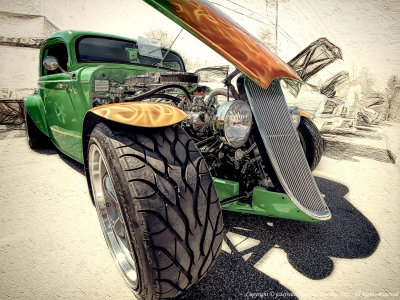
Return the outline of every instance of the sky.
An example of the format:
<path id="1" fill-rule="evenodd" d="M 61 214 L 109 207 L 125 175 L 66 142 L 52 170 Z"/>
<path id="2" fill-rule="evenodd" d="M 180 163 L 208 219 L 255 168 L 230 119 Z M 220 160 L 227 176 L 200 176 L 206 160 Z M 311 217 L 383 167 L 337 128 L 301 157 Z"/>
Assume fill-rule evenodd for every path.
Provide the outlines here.
<path id="1" fill-rule="evenodd" d="M 362 68 L 367 68 L 375 78 L 377 88 L 385 87 L 387 78 L 394 73 L 400 75 L 400 1 L 377 0 L 334 0 L 328 1 L 312 0 L 269 0 L 270 4 L 267 8 L 265 1 L 257 0 L 248 1 L 228 0 L 214 1 L 219 8 L 236 19 L 250 31 L 257 33 L 263 27 L 267 28 L 274 33 L 275 23 L 276 1 L 278 5 L 278 54 L 283 60 L 288 61 L 312 42 L 321 37 L 325 37 L 342 49 L 344 61 L 335 63 L 326 69 L 327 75 L 346 69 L 352 74 L 356 75 Z"/>
<path id="2" fill-rule="evenodd" d="M 278 2 L 278 54 L 286 62 L 319 37 L 326 37 L 342 49 L 345 61 L 336 62 L 327 68 L 326 77 L 344 69 L 356 74 L 366 67 L 375 78 L 375 84 L 378 89 L 383 89 L 389 76 L 393 74 L 400 74 L 400 0 L 267 0 L 268 6 L 265 0 L 211 0 L 217 7 L 226 13 L 252 34 L 257 35 L 262 29 L 275 30 L 276 4 Z M 87 30 L 110 33 L 136 38 L 152 29 L 164 29 L 174 36 L 180 31 L 180 27 L 141 0 L 13 0 L 0 0 L 0 10 L 42 14 L 62 30 L 72 29 Z M 188 33 L 184 31 L 178 39 L 174 48 L 193 60 L 206 65 L 227 64 L 226 61 Z"/>
<path id="3" fill-rule="evenodd" d="M 311 40 L 324 36 L 341 48 L 347 68 L 352 72 L 354 67 L 356 73 L 362 68 L 367 68 L 376 78 L 376 86 L 384 86 L 389 75 L 396 74 L 400 75 L 400 1 L 374 0 L 352 0 L 308 1 L 289 1 L 282 5 L 281 26 L 294 37 L 297 42 L 302 46 Z M 295 26 L 296 22 L 303 25 Z M 302 30 L 304 25 L 307 30 Z M 285 42 L 286 46 L 291 42 Z"/>

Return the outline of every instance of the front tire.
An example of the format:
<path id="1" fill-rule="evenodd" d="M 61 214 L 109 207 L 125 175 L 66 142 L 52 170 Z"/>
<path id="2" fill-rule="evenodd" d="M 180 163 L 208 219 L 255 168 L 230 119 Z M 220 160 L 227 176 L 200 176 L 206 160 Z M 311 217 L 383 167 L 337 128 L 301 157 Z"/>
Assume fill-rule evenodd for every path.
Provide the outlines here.
<path id="1" fill-rule="evenodd" d="M 303 117 L 302 116 L 298 128 L 298 132 L 300 140 L 308 162 L 311 170 L 312 171 L 317 167 L 321 159 L 324 149 L 324 141 L 318 129 L 315 125 L 310 119 Z"/>
<path id="2" fill-rule="evenodd" d="M 134 293 L 142 299 L 172 298 L 182 293 L 206 274 L 219 254 L 223 237 L 222 215 L 217 194 L 205 161 L 189 136 L 177 125 L 163 128 L 149 129 L 127 127 L 120 125 L 106 125 L 101 123 L 96 126 L 91 134 L 88 147 L 88 165 L 93 195 L 103 232 L 111 252 L 123 276 Z"/>

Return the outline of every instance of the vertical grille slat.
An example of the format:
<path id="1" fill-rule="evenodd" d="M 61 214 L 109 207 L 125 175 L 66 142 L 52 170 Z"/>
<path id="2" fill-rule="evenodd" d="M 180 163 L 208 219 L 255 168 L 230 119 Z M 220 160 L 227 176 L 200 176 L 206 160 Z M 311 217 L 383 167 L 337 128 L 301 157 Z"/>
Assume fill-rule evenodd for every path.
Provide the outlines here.
<path id="1" fill-rule="evenodd" d="M 312 174 L 297 134 L 297 130 L 293 127 L 292 119 L 278 80 L 274 80 L 266 90 L 249 79 L 246 79 L 246 90 L 252 111 L 273 167 L 280 181 L 283 188 L 295 205 L 305 213 L 314 218 L 323 220 L 331 218 L 330 212 L 320 192 Z"/>

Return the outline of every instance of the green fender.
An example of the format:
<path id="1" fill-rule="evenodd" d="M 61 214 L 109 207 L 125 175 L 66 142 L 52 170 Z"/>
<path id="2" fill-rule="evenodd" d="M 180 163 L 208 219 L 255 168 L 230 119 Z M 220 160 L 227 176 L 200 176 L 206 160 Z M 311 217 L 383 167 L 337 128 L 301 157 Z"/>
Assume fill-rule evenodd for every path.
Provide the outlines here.
<path id="1" fill-rule="evenodd" d="M 47 122 L 45 120 L 43 100 L 41 99 L 40 95 L 32 95 L 24 98 L 24 104 L 27 112 L 39 129 L 47 136 L 49 136 L 49 131 L 47 126 Z"/>

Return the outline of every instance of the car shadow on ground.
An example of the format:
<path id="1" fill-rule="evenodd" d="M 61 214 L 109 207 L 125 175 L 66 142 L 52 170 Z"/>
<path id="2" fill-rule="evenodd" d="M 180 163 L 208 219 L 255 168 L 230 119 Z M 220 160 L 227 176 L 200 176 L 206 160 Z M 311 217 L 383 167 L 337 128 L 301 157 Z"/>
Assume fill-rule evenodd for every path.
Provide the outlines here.
<path id="1" fill-rule="evenodd" d="M 374 126 L 372 125 L 368 125 L 370 126 L 364 125 L 366 126 L 357 126 L 355 131 L 337 131 L 333 132 L 331 131 L 327 131 L 321 132 L 323 136 L 334 138 L 339 136 L 340 137 L 361 138 L 365 138 L 375 140 L 382 140 L 384 137 L 380 134 L 378 132 L 376 128 L 371 126 Z"/>
<path id="2" fill-rule="evenodd" d="M 64 154 L 55 147 L 56 146 L 51 145 L 43 149 L 31 149 L 37 153 L 44 155 L 58 155 L 63 161 L 64 162 L 73 169 L 82 175 L 85 175 L 84 168 L 84 166 L 78 162 Z"/>
<path id="3" fill-rule="evenodd" d="M 61 159 L 76 171 L 82 175 L 85 175 L 84 166 L 84 165 L 72 159 L 64 154 L 60 152 L 58 152 L 59 155 Z"/>
<path id="4" fill-rule="evenodd" d="M 225 211 L 223 215 L 226 232 L 230 232 L 259 241 L 256 246 L 239 252 L 227 237 L 225 240 L 232 252 L 229 254 L 223 251 L 211 271 L 200 281 L 193 286 L 180 299 L 273 299 L 279 293 L 286 296 L 280 296 L 279 299 L 296 299 L 295 293 L 284 286 L 276 279 L 270 277 L 253 267 L 266 253 L 274 247 L 278 247 L 285 251 L 289 262 L 294 269 L 303 275 L 314 280 L 324 279 L 332 273 L 335 267 L 331 257 L 348 259 L 369 257 L 377 248 L 380 240 L 379 235 L 372 223 L 345 198 L 349 190 L 345 185 L 323 178 L 315 177 L 321 192 L 326 195 L 325 199 L 332 213 L 332 219 L 328 221 L 319 223 L 311 223 L 243 214 Z M 47 155 L 58 155 L 65 163 L 84 176 L 84 166 L 53 148 L 35 151 Z M 251 253 L 250 257 L 246 261 L 243 256 Z"/>
<path id="5" fill-rule="evenodd" d="M 326 146 L 324 155 L 330 158 L 339 160 L 358 161 L 355 157 L 361 157 L 375 160 L 381 162 L 393 164 L 395 163 L 395 159 L 392 154 L 389 150 L 368 146 L 355 144 L 332 140 L 325 140 Z"/>
<path id="6" fill-rule="evenodd" d="M 322 194 L 326 194 L 326 201 L 332 212 L 332 219 L 326 222 L 316 223 L 310 223 L 281 219 L 274 219 L 260 216 L 246 215 L 230 212 L 224 212 L 224 221 L 226 231 L 242 235 L 260 241 L 255 247 L 239 252 L 230 244 L 229 239 L 224 238 L 233 253 L 222 252 L 215 266 L 205 278 L 193 286 L 181 299 L 241 299 L 262 298 L 266 299 L 272 293 L 294 293 L 297 291 L 290 291 L 276 280 L 255 269 L 254 265 L 273 247 L 279 247 L 285 251 L 289 262 L 296 271 L 309 278 L 315 280 L 323 279 L 329 276 L 335 267 L 331 257 L 349 259 L 369 257 L 377 248 L 380 240 L 379 234 L 372 223 L 345 198 L 349 190 L 345 185 L 323 178 L 315 177 Z M 246 262 L 241 256 L 252 253 Z M 251 293 L 261 293 L 258 297 Z"/>

